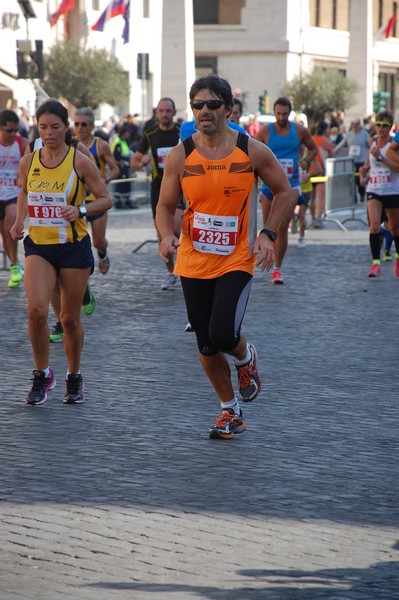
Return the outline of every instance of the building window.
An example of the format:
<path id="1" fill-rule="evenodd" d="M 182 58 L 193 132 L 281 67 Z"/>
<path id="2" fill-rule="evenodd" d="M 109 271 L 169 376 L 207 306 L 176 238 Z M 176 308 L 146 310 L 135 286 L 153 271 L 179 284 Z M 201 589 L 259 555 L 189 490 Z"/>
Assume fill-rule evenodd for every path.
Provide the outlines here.
<path id="1" fill-rule="evenodd" d="M 320 27 L 320 0 L 316 0 L 315 5 L 315 25 L 316 27 Z"/>
<path id="2" fill-rule="evenodd" d="M 241 25 L 241 14 L 242 10 L 245 6 L 245 0 L 193 0 L 194 24 L 197 25 Z"/>
<path id="3" fill-rule="evenodd" d="M 194 24 L 219 24 L 219 0 L 194 0 L 193 6 Z"/>
<path id="4" fill-rule="evenodd" d="M 389 92 L 390 97 L 386 99 L 386 109 L 392 112 L 395 108 L 392 104 L 392 99 L 394 98 L 395 90 L 395 74 L 389 73 L 380 72 L 378 79 L 378 90 L 380 91 Z"/>
<path id="5" fill-rule="evenodd" d="M 195 64 L 196 78 L 202 77 L 206 76 L 210 74 L 217 74 L 217 57 L 195 57 Z"/>
<path id="6" fill-rule="evenodd" d="M 378 28 L 380 28 L 382 26 L 383 22 L 383 0 L 379 0 L 378 3 Z"/>
<path id="7" fill-rule="evenodd" d="M 333 0 L 332 5 L 332 27 L 333 29 L 337 29 L 337 0 Z"/>

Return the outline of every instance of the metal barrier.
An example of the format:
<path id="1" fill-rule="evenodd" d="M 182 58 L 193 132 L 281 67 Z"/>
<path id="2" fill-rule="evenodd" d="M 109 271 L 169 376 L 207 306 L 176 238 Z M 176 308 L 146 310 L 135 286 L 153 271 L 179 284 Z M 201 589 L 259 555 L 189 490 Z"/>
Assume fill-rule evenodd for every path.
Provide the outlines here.
<path id="1" fill-rule="evenodd" d="M 343 231 L 348 231 L 344 224 L 349 221 L 359 221 L 368 227 L 368 223 L 356 215 L 357 204 L 355 202 L 355 166 L 353 158 L 343 157 L 326 159 L 326 179 L 325 202 L 325 211 L 323 215 L 320 219 L 316 219 L 310 226 L 314 225 L 318 222 L 323 221 L 331 221 L 336 223 Z M 333 214 L 344 211 L 351 211 L 351 216 L 340 220 Z"/>
<path id="2" fill-rule="evenodd" d="M 111 180 L 108 184 L 110 186 L 120 183 L 129 183 L 131 184 L 129 193 L 134 199 L 140 203 L 144 201 L 149 201 L 150 195 L 150 180 L 147 176 L 143 176 L 134 174 L 134 176 L 126 178 L 116 179 Z M 112 192 L 112 186 L 111 188 L 111 194 Z"/>
<path id="3" fill-rule="evenodd" d="M 140 177 L 140 174 L 124 179 L 119 179 L 111 180 L 108 185 L 124 182 L 133 182 L 131 192 L 133 195 L 136 202 L 140 199 L 142 200 L 145 199 L 149 201 L 150 197 L 150 180 L 148 176 Z M 158 243 L 158 239 L 147 239 L 141 243 L 136 246 L 132 251 L 132 253 L 136 253 L 143 247 L 147 244 L 152 243 Z"/>
<path id="4" fill-rule="evenodd" d="M 158 243 L 158 240 L 152 239 L 148 239 L 141 243 L 132 250 L 132 253 L 136 253 L 144 246 L 149 243 Z"/>

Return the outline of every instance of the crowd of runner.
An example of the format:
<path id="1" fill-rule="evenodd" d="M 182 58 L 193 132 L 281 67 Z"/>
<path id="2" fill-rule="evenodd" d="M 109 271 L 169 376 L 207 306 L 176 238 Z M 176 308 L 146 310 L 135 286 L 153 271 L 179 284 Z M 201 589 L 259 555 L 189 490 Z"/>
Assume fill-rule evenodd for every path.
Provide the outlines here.
<path id="1" fill-rule="evenodd" d="M 95 266 L 92 244 L 97 253 L 99 271 L 106 276 L 111 264 L 106 232 L 107 212 L 110 208 L 133 208 L 125 180 L 134 170 L 151 168 L 151 207 L 161 257 L 168 271 L 160 287 L 167 291 L 181 281 L 191 331 L 195 334 L 200 362 L 220 402 L 220 413 L 208 431 L 211 438 L 229 439 L 246 429 L 240 402 L 251 402 L 260 394 L 262 385 L 255 345 L 247 341 L 242 326 L 255 267 L 270 271 L 273 285 L 285 284 L 282 267 L 290 233 L 300 232 L 298 246 L 304 248 L 308 206 L 315 227 L 323 227 L 324 196 L 326 159 L 345 154 L 352 158 L 356 175 L 353 202 L 367 202 L 372 264 L 367 277 L 381 276 L 381 238 L 385 239 L 383 261 L 393 261 L 393 275 L 399 278 L 399 133 L 395 131 L 393 115 L 388 111 L 379 112 L 372 123 L 356 119 L 346 133 L 341 124 L 324 121 L 309 129 L 304 124 L 290 118 L 293 109 L 288 98 L 280 97 L 273 103 L 274 120 L 258 127 L 251 118 L 246 128 L 240 126 L 242 103 L 233 97 L 229 82 L 215 75 L 198 78 L 190 89 L 190 104 L 195 120 L 183 124 L 175 119 L 176 109 L 173 98 L 161 98 L 150 121 L 141 127 L 130 114 L 110 132 L 95 128 L 94 112 L 84 106 L 75 112 L 72 124 L 66 108 L 58 100 L 48 99 L 38 107 L 31 129 L 13 110 L 0 110 L 0 230 L 3 248 L 9 260 L 9 288 L 14 288 L 24 282 L 28 305 L 28 328 L 34 360 L 33 384 L 25 399 L 29 405 L 42 405 L 56 382 L 50 361 L 50 342 L 63 342 L 67 362 L 65 404 L 81 404 L 85 400 L 80 358 L 84 341 L 80 313 L 93 314 L 96 301 L 87 281 Z M 228 358 L 233 357 L 238 379 L 236 395 Z M 112 200 L 108 186 L 113 179 L 122 184 Z M 55 330 L 50 331 L 48 321 L 51 304 L 56 318 Z M 23 240 L 25 260 L 18 258 L 18 240 Z M 257 227 L 258 205 L 261 203 L 261 224 Z M 30 229 L 25 236 L 25 222 Z"/>

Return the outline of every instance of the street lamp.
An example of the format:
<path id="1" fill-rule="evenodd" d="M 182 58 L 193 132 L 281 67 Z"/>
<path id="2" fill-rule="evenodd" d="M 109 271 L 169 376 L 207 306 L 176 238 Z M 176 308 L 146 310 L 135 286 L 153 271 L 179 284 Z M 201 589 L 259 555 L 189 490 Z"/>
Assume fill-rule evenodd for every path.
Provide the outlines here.
<path id="1" fill-rule="evenodd" d="M 29 23 L 28 25 L 29 18 L 36 18 L 36 15 L 30 2 L 30 0 L 18 0 L 18 4 L 19 4 L 26 21 L 26 26 L 27 38 L 29 38 Z"/>

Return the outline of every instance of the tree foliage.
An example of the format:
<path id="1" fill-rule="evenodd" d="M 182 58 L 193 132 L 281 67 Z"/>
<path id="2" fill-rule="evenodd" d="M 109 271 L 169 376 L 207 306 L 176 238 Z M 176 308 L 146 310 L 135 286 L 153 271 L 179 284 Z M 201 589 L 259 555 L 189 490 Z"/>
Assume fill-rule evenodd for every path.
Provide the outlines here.
<path id="1" fill-rule="evenodd" d="M 87 106 L 94 109 L 101 103 L 118 104 L 129 96 L 129 86 L 128 79 L 121 65 L 117 59 L 113 58 L 104 50 L 93 49 L 83 50 L 68 42 L 52 46 L 49 53 L 45 58 L 45 76 L 41 83 L 46 92 L 52 97 L 63 97 L 77 107 Z"/>
<path id="2" fill-rule="evenodd" d="M 303 112 L 307 115 L 309 121 L 315 123 L 325 118 L 326 113 L 333 111 L 344 111 L 354 104 L 357 87 L 357 83 L 344 77 L 338 69 L 317 67 L 309 74 L 302 74 L 286 84 L 282 93 L 290 98 L 295 110 Z"/>

